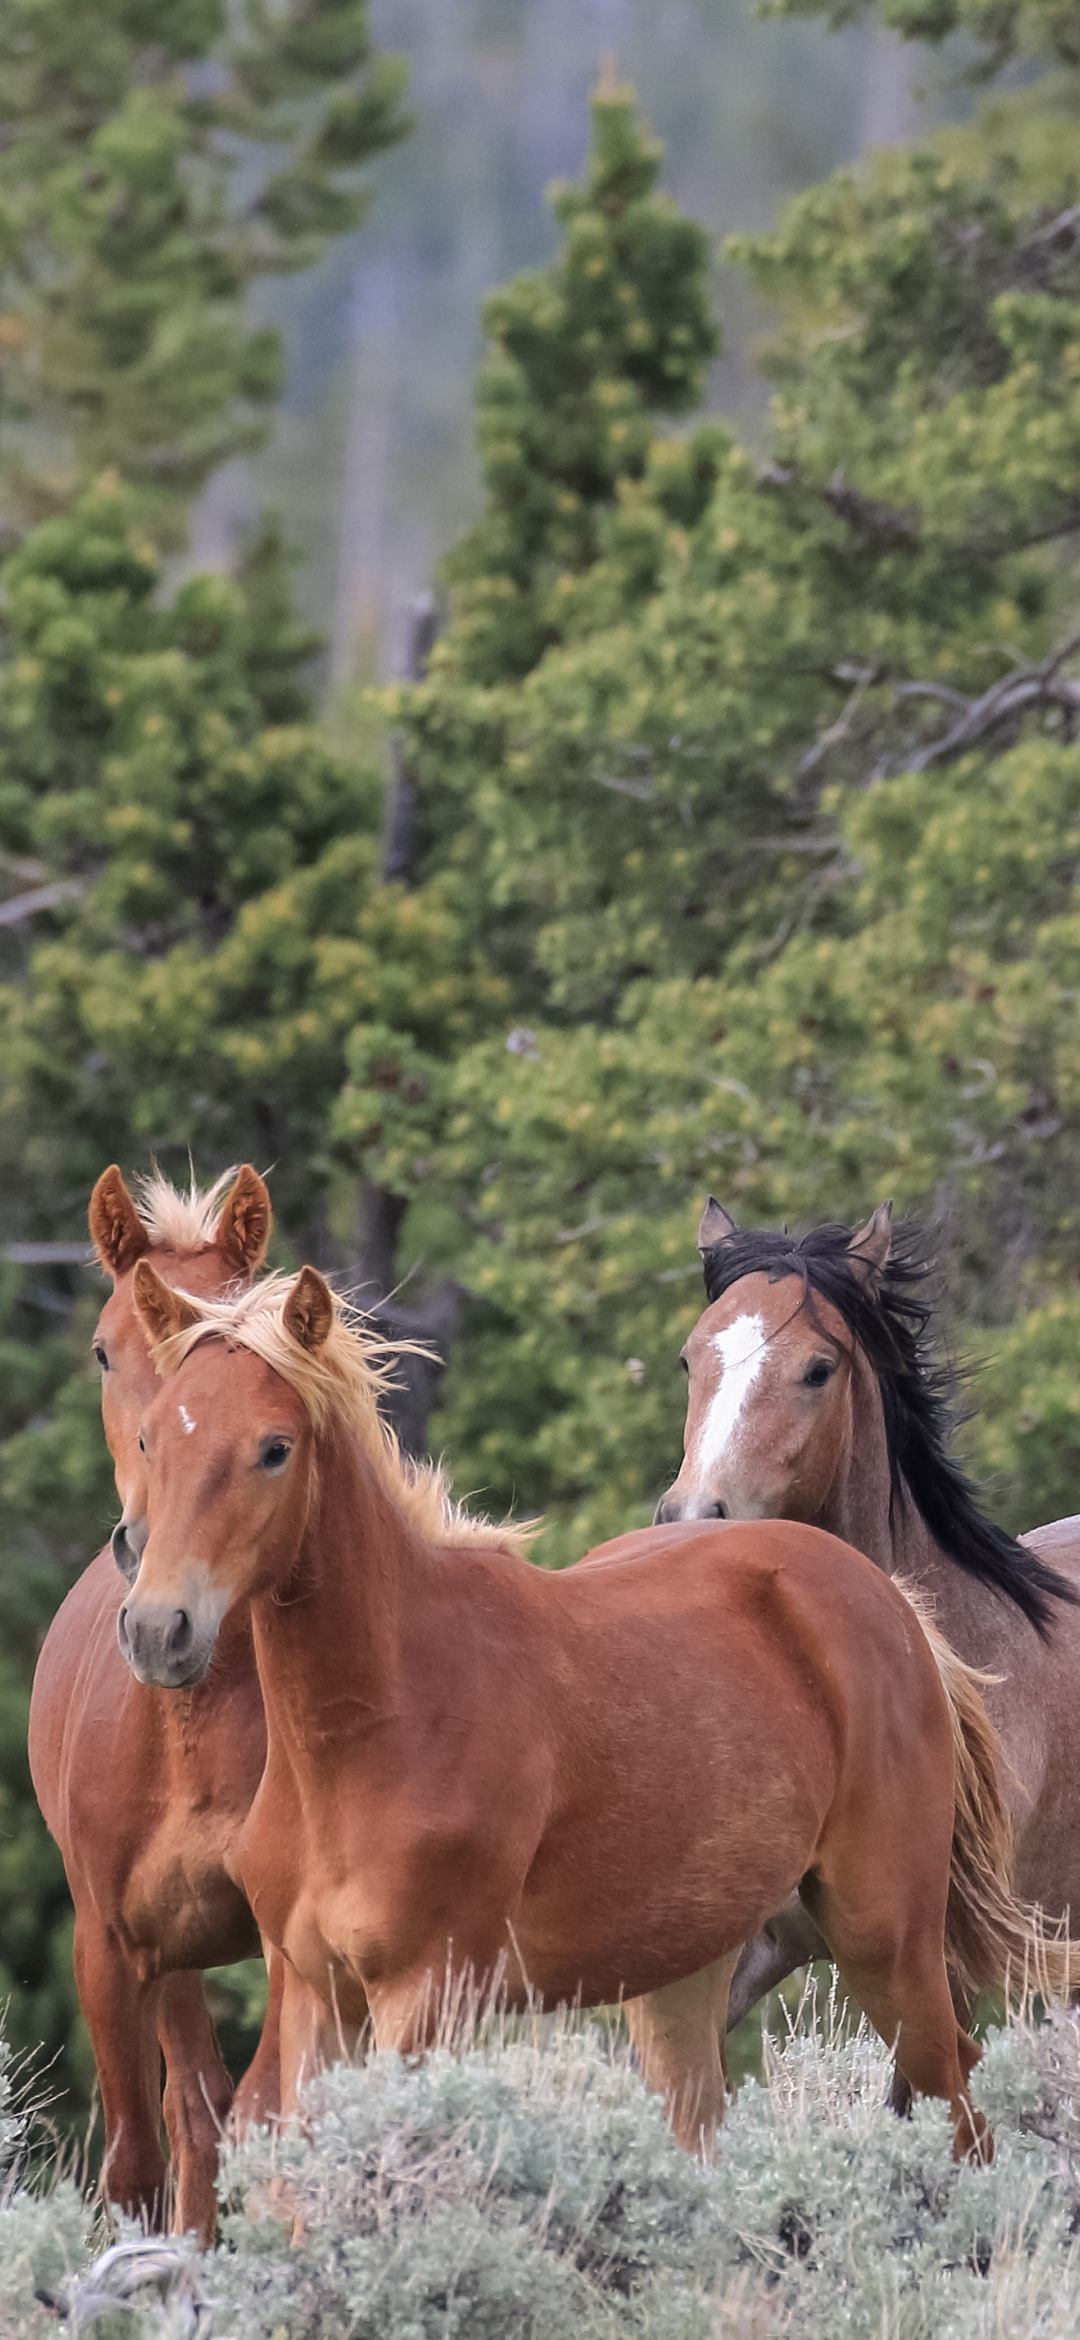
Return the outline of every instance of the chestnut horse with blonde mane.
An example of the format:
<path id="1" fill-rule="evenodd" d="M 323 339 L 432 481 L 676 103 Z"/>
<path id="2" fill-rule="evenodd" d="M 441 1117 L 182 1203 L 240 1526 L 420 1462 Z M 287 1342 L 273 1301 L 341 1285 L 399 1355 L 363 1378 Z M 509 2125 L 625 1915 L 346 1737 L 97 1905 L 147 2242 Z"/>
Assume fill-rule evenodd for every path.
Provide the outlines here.
<path id="1" fill-rule="evenodd" d="M 162 2109 L 170 2148 L 176 2224 L 210 2237 L 217 2216 L 214 2183 L 220 2134 L 233 2095 L 204 1996 L 201 1970 L 259 1953 L 260 1936 L 231 1864 L 231 1845 L 255 1793 L 265 1757 L 265 1727 L 247 1619 L 230 1619 L 208 1681 L 175 1700 L 136 1683 L 119 1653 L 115 1631 L 125 1575 L 135 1574 L 144 1469 L 137 1442 L 141 1417 L 158 1384 L 131 1288 L 136 1262 L 152 1257 L 163 1278 L 207 1295 L 254 1275 L 265 1255 L 272 1211 L 265 1183 L 249 1165 L 224 1175 L 207 1194 L 182 1196 L 158 1176 L 143 1182 L 140 1211 L 114 1165 L 96 1182 L 89 1223 L 100 1265 L 115 1281 L 94 1333 L 106 1432 L 133 1544 L 123 1523 L 68 1594 L 48 1631 L 36 1669 L 30 1717 L 30 1766 L 42 1813 L 61 1851 L 75 1907 L 74 1974 L 98 2069 L 105 2134 L 103 2192 L 129 2213 L 159 2220 L 165 2206 L 166 2170 L 159 2143 Z M 261 2048 L 242 2090 L 248 2111 L 273 2110 L 277 2100 L 276 2017 L 272 2000 Z"/>
<path id="2" fill-rule="evenodd" d="M 689 1380 L 683 1466 L 655 1515 L 693 1537 L 704 1520 L 776 1517 L 813 1524 L 851 1543 L 884 1571 L 917 1588 L 952 1648 L 986 1674 L 985 1701 L 1002 1743 L 1004 1792 L 1014 1833 L 1016 1889 L 1055 1917 L 1080 1916 L 1080 1518 L 1058 1521 L 1016 1542 L 988 1519 L 951 1453 L 952 1383 L 928 1348 L 927 1267 L 915 1228 L 895 1244 L 888 1204 L 857 1231 L 825 1224 L 802 1236 L 738 1229 L 730 1215 L 710 1197 L 698 1231 L 708 1304 L 682 1351 Z M 727 2005 L 732 2023 L 797 1965 L 825 1953 L 807 1910 L 793 1902 L 746 1948 Z"/>
<path id="3" fill-rule="evenodd" d="M 978 2051 L 953 2014 L 945 1958 L 970 1981 L 1004 1983 L 1011 1962 L 1068 1988 L 1073 1960 L 1011 1896 L 992 1736 L 972 1678 L 884 1574 L 821 1531 L 782 1523 L 632 1533 L 558 1576 L 527 1566 L 506 1533 L 451 1509 L 436 1471 L 406 1466 L 378 1416 L 379 1368 L 317 1272 L 262 1283 L 232 1303 L 185 1298 L 140 1261 L 133 1286 L 165 1383 L 142 1420 L 148 1535 L 117 1625 L 121 1647 L 139 1680 L 185 1696 L 207 1674 L 223 1630 L 249 1618 L 268 1724 L 267 1768 L 236 1844 L 237 1869 L 263 1932 L 284 1954 L 281 2046 L 282 2110 L 295 2111 L 304 2075 L 346 2047 L 370 2014 L 377 2045 L 411 2052 L 429 2040 L 446 1990 L 498 1982 L 511 2005 L 625 2001 L 644 2070 L 688 2146 L 708 2141 L 723 2109 L 724 2077 L 714 2006 L 741 1944 L 797 1885 L 845 1977 L 913 2085 L 950 2103 L 957 2155 L 979 2149 L 985 2125 L 971 2111 L 966 2084 Z"/>

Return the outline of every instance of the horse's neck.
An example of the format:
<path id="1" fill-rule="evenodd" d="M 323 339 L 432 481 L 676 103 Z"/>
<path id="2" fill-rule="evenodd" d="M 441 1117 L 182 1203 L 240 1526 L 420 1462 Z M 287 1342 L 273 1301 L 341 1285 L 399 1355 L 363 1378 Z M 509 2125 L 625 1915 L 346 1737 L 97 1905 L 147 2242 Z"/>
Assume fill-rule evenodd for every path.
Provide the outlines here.
<path id="1" fill-rule="evenodd" d="M 884 1416 L 877 1376 L 858 1350 L 852 1372 L 849 1434 L 819 1524 L 861 1550 L 886 1572 L 910 1579 L 931 1598 L 937 1624 L 961 1656 L 987 1664 L 989 1643 L 1008 1622 L 1002 1615 L 1002 1604 L 953 1560 L 937 1542 L 909 1494 L 890 1507 L 890 1475 Z"/>
<path id="2" fill-rule="evenodd" d="M 401 1648 L 400 1626 L 425 1552 L 349 1436 L 337 1434 L 327 1441 L 318 1463 L 318 1480 L 294 1575 L 286 1589 L 257 1598 L 252 1609 L 255 1652 L 267 1719 L 268 1763 L 286 1765 L 308 1802 L 331 1792 L 335 1750 L 348 1748 L 351 1763 L 359 1757 L 365 1736 L 395 1710 L 398 1700 Z"/>

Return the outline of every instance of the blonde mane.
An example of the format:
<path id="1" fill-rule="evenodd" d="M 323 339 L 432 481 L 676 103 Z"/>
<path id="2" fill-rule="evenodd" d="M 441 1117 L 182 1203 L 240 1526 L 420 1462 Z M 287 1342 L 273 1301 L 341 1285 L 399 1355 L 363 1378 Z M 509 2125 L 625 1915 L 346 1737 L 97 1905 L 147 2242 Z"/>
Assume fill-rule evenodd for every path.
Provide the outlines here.
<path id="1" fill-rule="evenodd" d="M 297 1392 L 317 1432 L 339 1423 L 355 1436 L 368 1462 L 415 1531 L 432 1543 L 465 1542 L 523 1551 L 533 1531 L 524 1523 L 498 1523 L 467 1513 L 451 1496 L 441 1464 L 417 1462 L 403 1454 L 397 1437 L 378 1411 L 379 1398 L 394 1385 L 395 1366 L 405 1355 L 426 1353 L 418 1343 L 388 1341 L 373 1333 L 362 1317 L 334 1294 L 334 1317 L 326 1340 L 313 1351 L 301 1347 L 285 1326 L 285 1309 L 298 1277 L 273 1274 L 237 1296 L 213 1300 L 182 1294 L 197 1320 L 152 1347 L 158 1372 L 170 1377 L 199 1343 L 215 1335 L 253 1352 Z"/>
<path id="2" fill-rule="evenodd" d="M 225 1200 L 238 1175 L 236 1165 L 223 1171 L 208 1190 L 202 1192 L 196 1185 L 193 1172 L 187 1195 L 175 1187 L 155 1165 L 151 1173 L 140 1175 L 136 1182 L 137 1209 L 152 1245 L 184 1253 L 195 1253 L 211 1247 L 215 1241 Z"/>

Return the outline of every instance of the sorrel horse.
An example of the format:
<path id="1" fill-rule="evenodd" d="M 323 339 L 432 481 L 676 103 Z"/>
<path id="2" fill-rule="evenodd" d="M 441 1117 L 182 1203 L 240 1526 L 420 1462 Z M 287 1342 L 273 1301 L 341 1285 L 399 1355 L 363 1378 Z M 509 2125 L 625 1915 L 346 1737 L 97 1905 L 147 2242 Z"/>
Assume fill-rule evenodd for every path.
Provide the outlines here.
<path id="1" fill-rule="evenodd" d="M 822 1532 L 785 1523 L 644 1530 L 558 1576 L 527 1566 L 499 1531 L 449 1512 L 437 1474 L 406 1467 L 379 1420 L 370 1352 L 314 1269 L 257 1286 L 234 1303 L 187 1300 L 140 1262 L 133 1287 L 166 1381 L 143 1419 L 148 1535 L 117 1633 L 139 1679 L 179 1692 L 203 1678 L 230 1617 L 250 1617 L 268 1725 L 267 1768 L 237 1844 L 238 1870 L 264 1933 L 283 1951 L 282 2109 L 294 2110 L 302 2076 L 346 2045 L 370 2011 L 378 2046 L 412 2051 L 430 2037 L 441 1993 L 464 1976 L 501 1979 L 511 2004 L 627 2001 L 645 2072 L 688 2144 L 711 2134 L 724 2100 L 714 2001 L 740 1944 L 798 1884 L 843 1973 L 913 2086 L 949 2101 L 958 2155 L 980 2137 L 965 2091 L 977 2049 L 955 2021 L 943 1952 L 968 1976 L 1004 1978 L 1009 1960 L 1045 1959 L 1060 1985 L 1071 1980 L 1073 1961 L 1011 1897 L 992 1737 L 972 1679 L 883 1574 Z"/>
<path id="2" fill-rule="evenodd" d="M 987 1519 L 949 1450 L 953 1389 L 929 1347 L 930 1308 L 917 1230 L 894 1245 L 890 1205 L 881 1206 L 861 1230 L 824 1225 L 803 1236 L 739 1230 L 730 1215 L 710 1197 L 698 1231 L 708 1304 L 682 1352 L 689 1379 L 684 1464 L 655 1513 L 661 1523 L 776 1517 L 811 1523 L 848 1541 L 886 1571 L 917 1587 L 948 1641 L 968 1663 L 987 1673 L 986 1703 L 1003 1745 L 1003 1786 L 1014 1832 L 1016 1889 L 1055 1916 L 1080 1915 L 1080 1518 L 1056 1522 L 1016 1542 Z M 748 1946 L 729 1996 L 728 2020 L 737 2022 L 756 1998 L 824 1948 L 804 1909 L 793 1903 Z"/>
<path id="3" fill-rule="evenodd" d="M 265 1756 L 265 1727 L 248 1622 L 239 1615 L 228 1624 L 211 1677 L 177 1701 L 135 1682 L 115 1641 L 123 1572 L 133 1574 L 138 1557 L 122 1521 L 108 1547 L 87 1567 L 53 1620 L 36 1668 L 30 1719 L 30 1759 L 37 1800 L 61 1851 L 75 1907 L 75 1974 L 98 2070 L 105 2134 L 103 2190 L 129 2213 L 161 2218 L 167 2176 L 159 2141 L 162 2110 L 171 2153 L 176 2224 L 210 2235 L 216 2215 L 214 2185 L 220 2130 L 233 2094 L 204 1996 L 201 1970 L 259 1952 L 259 1932 L 231 1867 L 232 1841 L 254 1795 Z M 263 1262 L 272 1214 L 266 1184 L 249 1165 L 226 1175 L 205 1195 L 182 1196 L 159 1177 L 144 1182 L 141 1213 L 114 1165 L 97 1180 L 88 1215 L 99 1262 L 115 1281 L 95 1331 L 105 1427 L 127 1520 L 141 1517 L 143 1465 L 138 1449 L 139 1420 L 159 1385 L 131 1290 L 135 1263 L 151 1256 L 163 1277 L 211 1295 L 251 1276 Z M 273 2109 L 277 2093 L 275 2009 L 272 2003 L 258 2056 L 243 2085 L 249 2111 Z"/>

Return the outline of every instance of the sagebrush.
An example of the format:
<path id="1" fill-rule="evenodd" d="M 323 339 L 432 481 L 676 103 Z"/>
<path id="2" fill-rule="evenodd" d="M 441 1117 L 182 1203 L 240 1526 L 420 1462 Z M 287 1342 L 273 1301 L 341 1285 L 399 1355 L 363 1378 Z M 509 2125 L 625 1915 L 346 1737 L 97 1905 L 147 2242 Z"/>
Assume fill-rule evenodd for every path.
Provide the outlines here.
<path id="1" fill-rule="evenodd" d="M 763 2080 L 742 2086 L 710 2170 L 679 2152 L 616 2037 L 593 2025 L 555 2023 L 493 2034 L 461 2055 L 439 2050 L 417 2065 L 386 2054 L 329 2072 L 310 2093 L 307 2130 L 261 2131 L 222 2160 L 222 2243 L 200 2270 L 216 2340 L 614 2340 L 757 2340 L 787 2332 L 811 2340 L 1055 2340 L 1080 2329 L 1080 2027 L 1070 2014 L 1016 2021 L 990 2035 L 975 2091 L 996 2125 L 997 2157 L 991 2170 L 953 2165 L 946 2108 L 923 2102 L 905 2123 L 887 2109 L 889 2054 L 864 2025 L 847 2034 L 831 2004 L 806 2010 L 785 2043 L 767 2042 Z M 0 2330 L 21 2340 L 58 2328 L 36 2290 L 70 2298 L 91 2253 L 92 2215 L 70 2184 L 35 2193 L 17 2180 L 21 2135 L 4 2074 L 1 2116 L 9 2174 L 0 2214 Z M 130 2340 L 179 2340 L 183 2309 L 154 2301 L 122 2321 Z"/>

